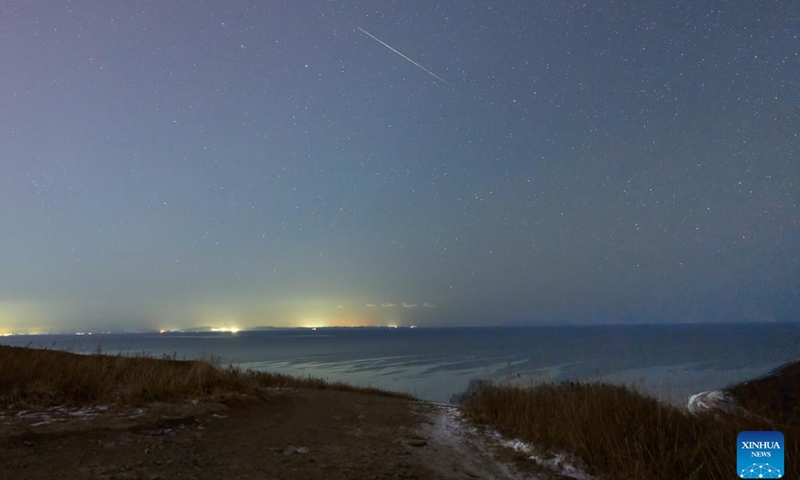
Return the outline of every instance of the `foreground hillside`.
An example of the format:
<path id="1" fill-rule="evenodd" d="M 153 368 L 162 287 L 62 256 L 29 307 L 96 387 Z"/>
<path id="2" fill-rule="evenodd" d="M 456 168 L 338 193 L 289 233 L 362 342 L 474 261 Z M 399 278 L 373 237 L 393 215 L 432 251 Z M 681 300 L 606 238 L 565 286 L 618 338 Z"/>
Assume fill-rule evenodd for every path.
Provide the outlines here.
<path id="1" fill-rule="evenodd" d="M 726 479 L 735 474 L 735 439 L 742 430 L 781 430 L 786 438 L 786 469 L 790 475 L 798 469 L 800 428 L 797 421 L 798 364 L 788 365 L 764 377 L 730 387 L 724 392 L 738 408 L 724 410 L 711 408 L 696 415 L 623 387 L 597 383 L 568 383 L 521 386 L 479 382 L 459 407 L 421 402 L 406 394 L 219 366 L 217 362 L 92 355 L 0 346 L 0 480 L 11 479 L 239 479 L 436 479 L 489 478 L 504 480 L 579 478 L 617 480 Z"/>
<path id="2" fill-rule="evenodd" d="M 460 419 L 456 408 L 417 401 L 410 395 L 308 379 L 223 368 L 208 363 L 96 355 L 81 356 L 67 353 L 0 346 L 0 480 L 95 479 L 189 480 L 210 479 L 438 479 L 493 478 L 500 480 L 547 478 L 534 473 L 538 466 L 511 469 L 491 455 L 494 445 Z"/>

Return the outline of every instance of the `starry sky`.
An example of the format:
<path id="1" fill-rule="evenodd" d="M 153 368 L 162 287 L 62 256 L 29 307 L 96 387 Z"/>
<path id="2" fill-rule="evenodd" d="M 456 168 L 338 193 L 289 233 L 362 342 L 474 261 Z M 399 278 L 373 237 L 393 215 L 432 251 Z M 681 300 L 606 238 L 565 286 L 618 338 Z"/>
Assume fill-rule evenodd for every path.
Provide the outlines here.
<path id="1" fill-rule="evenodd" d="M 606 323 L 784 321 L 800 320 L 800 3 L 776 1 L 428 1 L 183 1 L 76 0 L 60 2 L 0 1 L 0 331 L 174 328 L 194 326 L 489 325 L 535 322 Z"/>

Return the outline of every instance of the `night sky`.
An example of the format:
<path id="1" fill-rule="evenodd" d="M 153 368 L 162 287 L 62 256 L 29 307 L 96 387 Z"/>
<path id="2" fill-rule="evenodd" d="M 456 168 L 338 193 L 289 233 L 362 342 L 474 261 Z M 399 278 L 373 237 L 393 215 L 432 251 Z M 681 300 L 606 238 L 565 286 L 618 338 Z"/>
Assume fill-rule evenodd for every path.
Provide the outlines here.
<path id="1" fill-rule="evenodd" d="M 534 322 L 621 323 L 800 320 L 800 3 L 785 1 L 442 1 L 72 1 L 52 2 L 0 1 L 0 331 L 174 328 L 194 326 L 489 325 Z"/>

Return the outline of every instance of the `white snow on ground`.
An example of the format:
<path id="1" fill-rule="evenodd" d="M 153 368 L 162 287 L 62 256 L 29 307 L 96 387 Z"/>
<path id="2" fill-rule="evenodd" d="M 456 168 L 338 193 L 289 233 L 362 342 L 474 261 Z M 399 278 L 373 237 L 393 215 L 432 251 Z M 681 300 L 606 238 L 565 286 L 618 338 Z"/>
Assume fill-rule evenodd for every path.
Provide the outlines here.
<path id="1" fill-rule="evenodd" d="M 94 416 L 102 412 L 106 412 L 109 407 L 104 405 L 93 407 L 89 407 L 78 409 L 67 409 L 63 407 L 59 407 L 59 411 L 64 413 L 69 416 L 73 417 L 82 418 L 86 418 Z"/>
<path id="2" fill-rule="evenodd" d="M 703 413 L 716 410 L 728 413 L 737 413 L 743 410 L 738 406 L 735 400 L 727 395 L 723 391 L 715 390 L 702 392 L 691 396 L 687 403 L 687 408 L 690 413 L 695 414 Z"/>
<path id="3" fill-rule="evenodd" d="M 33 427 L 38 427 L 51 424 L 57 422 L 62 422 L 70 418 L 85 420 L 107 411 L 109 407 L 104 405 L 99 406 L 79 408 L 71 408 L 63 406 L 52 407 L 43 411 L 32 411 L 26 410 L 20 411 L 10 417 L 4 415 L 0 415 L 0 420 L 15 420 L 24 422 Z"/>
<path id="4" fill-rule="evenodd" d="M 581 480 L 593 480 L 594 478 L 582 469 L 575 466 L 574 461 L 570 459 L 571 456 L 565 453 L 557 453 L 550 457 L 546 457 L 536 453 L 534 448 L 529 444 L 517 439 L 513 440 L 508 440 L 504 439 L 497 432 L 492 433 L 497 436 L 500 445 L 528 455 L 529 459 L 534 461 L 541 466 L 545 467 L 552 471 L 564 476 Z"/>
<path id="5" fill-rule="evenodd" d="M 33 427 L 41 426 L 49 424 L 53 422 L 53 417 L 46 412 L 32 411 L 28 411 L 24 410 L 17 413 L 15 417 L 18 419 L 24 420 L 26 422 L 33 422 L 28 424 Z"/>
<path id="6" fill-rule="evenodd" d="M 119 416 L 126 416 L 131 419 L 134 419 L 139 417 L 143 415 L 145 411 L 141 408 L 139 408 L 132 411 L 133 412 L 123 413 L 119 414 Z"/>

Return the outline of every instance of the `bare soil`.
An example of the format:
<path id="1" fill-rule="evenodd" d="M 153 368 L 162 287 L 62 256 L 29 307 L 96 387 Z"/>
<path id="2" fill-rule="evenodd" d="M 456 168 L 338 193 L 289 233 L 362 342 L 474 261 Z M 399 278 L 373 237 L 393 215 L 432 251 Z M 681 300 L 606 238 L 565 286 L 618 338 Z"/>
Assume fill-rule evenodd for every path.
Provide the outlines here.
<path id="1" fill-rule="evenodd" d="M 45 412 L 0 412 L 0 480 L 100 479 L 153 480 L 238 479 L 499 479 L 504 480 L 534 478 L 532 474 L 498 461 L 479 433 L 461 421 L 454 407 L 352 392 L 300 389 L 296 390 L 276 390 L 260 401 L 221 404 L 205 402 L 189 402 L 185 405 L 153 405 L 140 409 L 112 408 L 87 412 L 62 409 Z"/>

